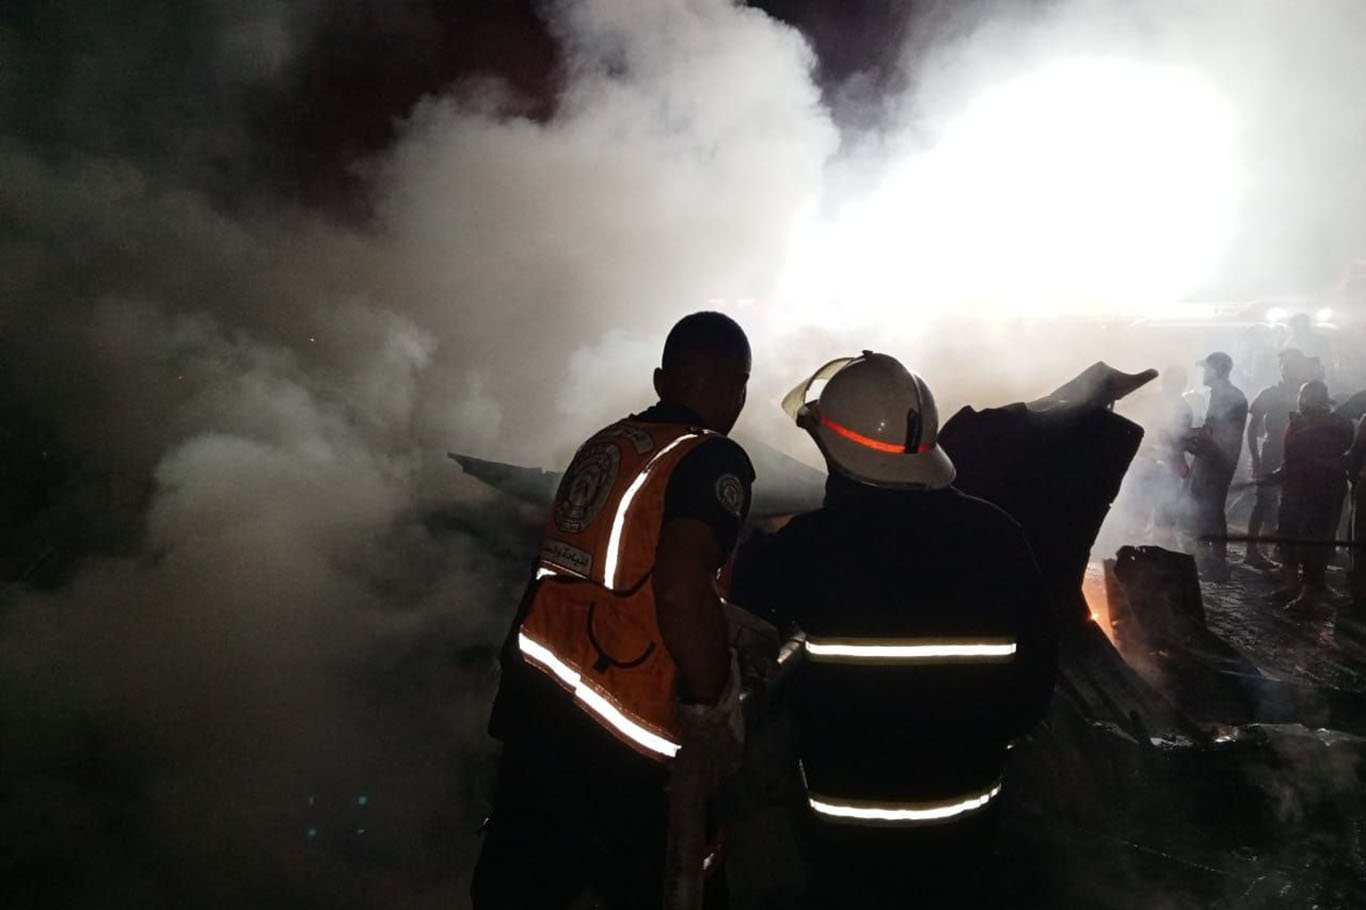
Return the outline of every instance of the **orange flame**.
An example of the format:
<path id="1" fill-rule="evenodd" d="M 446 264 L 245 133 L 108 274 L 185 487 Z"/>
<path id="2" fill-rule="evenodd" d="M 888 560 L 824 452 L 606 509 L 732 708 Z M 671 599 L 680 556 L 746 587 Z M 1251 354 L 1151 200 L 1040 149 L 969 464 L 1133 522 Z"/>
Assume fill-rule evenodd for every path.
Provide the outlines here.
<path id="1" fill-rule="evenodd" d="M 1099 562 L 1092 562 L 1088 565 L 1082 581 L 1082 590 L 1083 596 L 1090 610 L 1090 619 L 1095 622 L 1111 641 L 1115 644 L 1115 636 L 1106 586 L 1104 566 Z"/>

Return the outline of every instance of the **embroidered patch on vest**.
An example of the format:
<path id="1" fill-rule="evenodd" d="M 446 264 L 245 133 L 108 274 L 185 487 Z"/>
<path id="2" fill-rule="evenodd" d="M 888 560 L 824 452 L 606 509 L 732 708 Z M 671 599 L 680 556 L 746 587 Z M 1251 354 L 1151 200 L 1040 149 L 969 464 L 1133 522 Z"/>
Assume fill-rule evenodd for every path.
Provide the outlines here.
<path id="1" fill-rule="evenodd" d="M 727 473 L 719 477 L 715 484 L 715 494 L 722 507 L 734 517 L 740 518 L 744 503 L 744 490 L 743 485 L 737 476 Z"/>
<path id="2" fill-rule="evenodd" d="M 602 437 L 608 437 L 625 438 L 630 442 L 637 454 L 644 454 L 650 451 L 654 446 L 654 441 L 648 432 L 626 424 L 622 424 L 609 428 L 598 436 Z"/>
<path id="3" fill-rule="evenodd" d="M 588 552 L 564 542 L 550 538 L 543 543 L 540 552 L 540 558 L 544 561 L 585 577 L 589 576 L 592 566 L 592 556 Z"/>
<path id="4" fill-rule="evenodd" d="M 612 491 L 620 466 L 620 451 L 614 442 L 599 442 L 582 447 L 571 463 L 561 483 L 554 507 L 554 520 L 557 528 L 564 533 L 576 534 L 584 531 L 598 515 Z"/>

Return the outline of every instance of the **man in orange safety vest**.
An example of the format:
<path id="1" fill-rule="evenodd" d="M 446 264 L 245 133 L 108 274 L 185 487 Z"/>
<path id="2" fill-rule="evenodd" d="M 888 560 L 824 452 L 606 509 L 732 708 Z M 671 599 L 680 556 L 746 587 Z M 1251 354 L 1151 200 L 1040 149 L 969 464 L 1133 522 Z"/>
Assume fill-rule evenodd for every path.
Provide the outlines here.
<path id="1" fill-rule="evenodd" d="M 659 403 L 601 429 L 581 445 L 559 484 L 531 579 L 502 654 L 502 676 L 489 731 L 503 743 L 493 807 L 471 889 L 475 909 L 566 907 L 590 887 L 611 907 L 660 907 L 665 853 L 668 767 L 683 742 L 704 741 L 738 761 L 743 735 L 736 664 L 728 643 L 720 582 L 749 507 L 753 470 L 742 448 L 726 437 L 744 406 L 750 363 L 750 347 L 741 326 L 722 314 L 702 311 L 685 317 L 669 332 L 654 380 Z"/>

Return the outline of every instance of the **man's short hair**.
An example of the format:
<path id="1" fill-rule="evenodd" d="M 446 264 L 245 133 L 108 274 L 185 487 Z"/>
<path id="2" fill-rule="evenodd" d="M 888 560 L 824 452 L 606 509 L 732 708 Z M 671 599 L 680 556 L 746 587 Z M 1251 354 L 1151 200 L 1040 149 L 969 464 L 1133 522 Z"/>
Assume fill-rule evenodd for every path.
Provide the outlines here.
<path id="1" fill-rule="evenodd" d="M 732 362 L 741 365 L 747 372 L 751 361 L 750 347 L 743 329 L 730 317 L 715 311 L 701 311 L 686 316 L 673 326 L 666 339 L 660 364 L 665 371 L 671 372 L 701 362 Z"/>
<path id="2" fill-rule="evenodd" d="M 1233 363 L 1232 359 L 1228 354 L 1221 351 L 1217 351 L 1208 355 L 1202 362 L 1208 365 L 1214 369 L 1217 375 L 1224 377 L 1228 377 L 1232 371 Z"/>

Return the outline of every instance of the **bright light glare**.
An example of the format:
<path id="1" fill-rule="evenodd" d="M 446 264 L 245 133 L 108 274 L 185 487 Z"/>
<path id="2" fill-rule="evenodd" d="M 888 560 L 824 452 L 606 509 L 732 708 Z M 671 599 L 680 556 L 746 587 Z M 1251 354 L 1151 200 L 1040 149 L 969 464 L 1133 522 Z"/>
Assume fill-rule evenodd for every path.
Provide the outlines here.
<path id="1" fill-rule="evenodd" d="M 1321 323 L 1331 323 L 1334 315 L 1332 309 L 1328 308 L 1321 308 L 1316 315 L 1316 322 Z"/>
<path id="2" fill-rule="evenodd" d="M 851 310 L 875 318 L 914 307 L 1028 314 L 1120 312 L 1146 313 L 1196 291 L 1213 270 L 1231 232 L 1237 189 L 1233 118 L 1226 106 L 1197 70 L 1109 59 L 1066 61 L 986 90 L 948 125 L 936 147 L 903 160 L 870 196 L 846 205 L 833 221 L 811 224 L 799 233 L 780 295 L 846 320 Z"/>
<path id="3" fill-rule="evenodd" d="M 1273 324 L 1283 323 L 1288 318 L 1288 312 L 1285 308 L 1279 307 L 1272 307 L 1267 310 L 1266 315 L 1266 322 Z"/>

